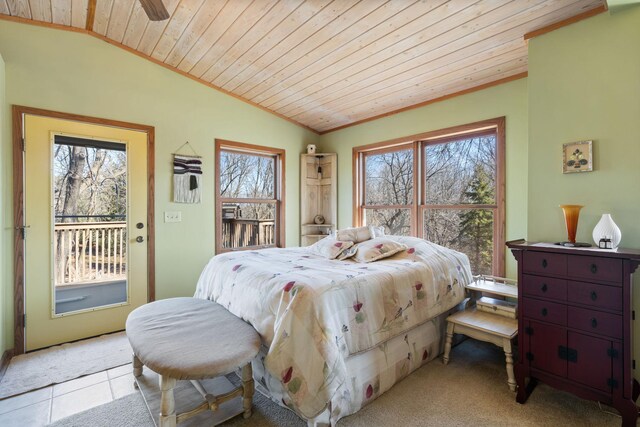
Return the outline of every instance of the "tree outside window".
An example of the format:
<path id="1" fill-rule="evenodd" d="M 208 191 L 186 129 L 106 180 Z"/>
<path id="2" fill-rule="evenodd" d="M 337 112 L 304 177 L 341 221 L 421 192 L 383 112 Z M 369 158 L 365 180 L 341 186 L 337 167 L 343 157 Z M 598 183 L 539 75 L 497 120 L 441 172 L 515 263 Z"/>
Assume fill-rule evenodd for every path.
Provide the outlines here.
<path id="1" fill-rule="evenodd" d="M 482 123 L 474 130 L 472 125 L 464 126 L 464 131 L 449 129 L 418 136 L 403 143 L 393 142 L 394 145 L 377 144 L 373 146 L 357 147 L 354 151 L 356 170 L 356 191 L 355 222 L 362 225 L 371 224 L 384 226 L 388 234 L 413 235 L 468 254 L 474 274 L 504 275 L 504 197 L 502 193 L 504 187 L 503 134 L 504 118 Z"/>
<path id="2" fill-rule="evenodd" d="M 284 150 L 225 141 L 216 140 L 216 244 L 217 252 L 279 246 L 283 240 L 282 215 L 283 211 L 282 182 L 284 159 Z"/>

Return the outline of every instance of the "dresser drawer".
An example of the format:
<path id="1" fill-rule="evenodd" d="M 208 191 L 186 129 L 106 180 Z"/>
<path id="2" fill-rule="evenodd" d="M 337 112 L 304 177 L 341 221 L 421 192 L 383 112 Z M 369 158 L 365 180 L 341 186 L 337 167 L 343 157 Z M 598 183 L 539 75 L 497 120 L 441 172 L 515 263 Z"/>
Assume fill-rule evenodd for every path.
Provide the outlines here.
<path id="1" fill-rule="evenodd" d="M 523 274 L 522 290 L 524 295 L 538 296 L 563 301 L 567 300 L 567 280 Z"/>
<path id="2" fill-rule="evenodd" d="M 570 255 L 568 258 L 568 273 L 571 278 L 580 278 L 590 280 L 600 281 L 617 282 L 616 285 L 621 286 L 622 276 L 622 261 L 618 259 L 606 258 L 599 257 Z"/>
<path id="3" fill-rule="evenodd" d="M 569 307 L 568 318 L 568 325 L 569 327 L 591 332 L 618 339 L 622 338 L 623 331 L 622 328 L 622 316 L 586 309 L 574 307 Z"/>
<path id="4" fill-rule="evenodd" d="M 582 282 L 576 282 L 570 281 L 568 284 L 568 301 L 583 304 L 595 307 L 621 311 L 622 309 L 622 288 L 618 287 L 594 284 Z"/>
<path id="5" fill-rule="evenodd" d="M 523 307 L 519 308 L 522 310 L 524 316 L 531 319 L 535 319 L 557 324 L 559 325 L 566 326 L 567 322 L 567 305 L 543 301 L 524 297 L 523 300 Z"/>
<path id="6" fill-rule="evenodd" d="M 567 273 L 567 255 L 548 253 L 544 252 L 528 251 L 524 253 L 523 271 L 529 273 L 560 275 L 565 276 Z"/>

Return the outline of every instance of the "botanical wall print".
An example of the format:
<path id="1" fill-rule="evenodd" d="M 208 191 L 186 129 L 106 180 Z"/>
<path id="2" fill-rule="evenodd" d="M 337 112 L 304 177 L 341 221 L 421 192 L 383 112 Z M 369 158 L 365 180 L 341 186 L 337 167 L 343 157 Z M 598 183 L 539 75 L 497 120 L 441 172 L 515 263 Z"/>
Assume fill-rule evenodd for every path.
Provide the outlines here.
<path id="1" fill-rule="evenodd" d="M 563 173 L 585 172 L 589 172 L 593 170 L 592 145 L 592 141 L 578 141 L 580 142 L 567 143 L 563 144 Z"/>

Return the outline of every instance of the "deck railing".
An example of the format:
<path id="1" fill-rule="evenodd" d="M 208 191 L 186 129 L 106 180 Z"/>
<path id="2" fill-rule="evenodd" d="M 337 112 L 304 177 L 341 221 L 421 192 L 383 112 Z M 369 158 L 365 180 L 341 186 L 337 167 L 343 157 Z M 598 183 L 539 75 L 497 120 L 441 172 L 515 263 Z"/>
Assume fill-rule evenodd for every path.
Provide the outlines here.
<path id="1" fill-rule="evenodd" d="M 56 286 L 81 283 L 100 282 L 126 279 L 127 271 L 127 243 L 126 222 L 93 222 L 91 223 L 60 223 L 54 225 L 54 259 L 55 267 L 54 274 Z"/>
<path id="2" fill-rule="evenodd" d="M 222 247 L 232 249 L 250 246 L 266 246 L 275 244 L 275 224 L 274 220 L 261 220 L 239 219 L 232 219 L 226 218 L 222 220 Z"/>

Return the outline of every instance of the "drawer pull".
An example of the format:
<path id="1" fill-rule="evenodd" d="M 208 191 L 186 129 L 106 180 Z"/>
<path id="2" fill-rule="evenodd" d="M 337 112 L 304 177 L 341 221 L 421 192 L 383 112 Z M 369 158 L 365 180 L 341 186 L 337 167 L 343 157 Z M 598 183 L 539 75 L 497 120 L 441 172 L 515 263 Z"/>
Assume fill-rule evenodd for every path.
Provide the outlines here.
<path id="1" fill-rule="evenodd" d="M 545 283 L 544 283 L 541 288 L 542 292 L 545 293 L 547 292 L 548 288 L 547 284 Z"/>
<path id="2" fill-rule="evenodd" d="M 547 316 L 548 312 L 547 308 L 542 308 L 541 312 L 542 316 Z"/>
<path id="3" fill-rule="evenodd" d="M 592 301 L 596 301 L 597 299 L 597 293 L 595 291 L 591 291 L 590 296 L 590 297 Z"/>
<path id="4" fill-rule="evenodd" d="M 592 318 L 591 320 L 591 324 L 592 328 L 597 328 L 597 325 L 598 323 L 596 318 Z"/>
<path id="5" fill-rule="evenodd" d="M 597 265 L 595 264 L 591 264 L 590 269 L 591 273 L 596 274 L 598 269 L 597 270 Z"/>
<path id="6" fill-rule="evenodd" d="M 548 263 L 546 259 L 543 259 L 542 262 L 542 267 L 545 268 L 548 266 Z"/>

